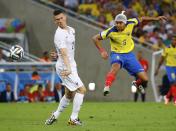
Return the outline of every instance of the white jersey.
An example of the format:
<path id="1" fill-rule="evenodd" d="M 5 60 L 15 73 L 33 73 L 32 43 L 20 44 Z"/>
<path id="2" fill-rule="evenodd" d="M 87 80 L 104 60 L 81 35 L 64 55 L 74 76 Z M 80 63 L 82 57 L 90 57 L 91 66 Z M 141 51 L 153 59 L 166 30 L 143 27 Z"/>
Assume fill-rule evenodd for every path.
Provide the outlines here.
<path id="1" fill-rule="evenodd" d="M 67 26 L 68 28 L 67 30 L 61 29 L 63 28 L 58 27 L 55 33 L 54 40 L 55 45 L 58 56 L 58 61 L 57 59 L 56 67 L 61 69 L 65 69 L 65 65 L 61 56 L 60 49 L 62 48 L 66 48 L 68 53 L 68 57 L 69 59 L 70 65 L 72 69 L 76 67 L 76 63 L 74 59 L 75 45 L 75 32 L 74 28 Z"/>
<path id="2" fill-rule="evenodd" d="M 75 30 L 71 27 L 68 26 L 68 30 L 64 30 L 59 27 L 57 29 L 54 37 L 54 41 L 57 52 L 59 57 L 58 58 L 56 65 L 56 71 L 57 73 L 60 77 L 62 81 L 62 84 L 67 87 L 70 91 L 74 91 L 78 89 L 79 88 L 84 86 L 81 80 L 78 75 L 76 65 L 76 63 L 74 59 L 75 45 Z M 66 48 L 68 53 L 68 56 L 71 67 L 71 74 L 66 77 L 62 78 L 62 76 L 60 74 L 66 67 L 61 56 L 60 49 L 62 48 Z"/>

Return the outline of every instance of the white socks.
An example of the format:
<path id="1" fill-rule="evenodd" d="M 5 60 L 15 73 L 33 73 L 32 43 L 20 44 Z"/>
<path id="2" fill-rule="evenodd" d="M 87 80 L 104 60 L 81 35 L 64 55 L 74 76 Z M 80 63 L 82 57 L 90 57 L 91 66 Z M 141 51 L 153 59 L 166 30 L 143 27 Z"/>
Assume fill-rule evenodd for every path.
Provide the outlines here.
<path id="1" fill-rule="evenodd" d="M 71 116 L 71 120 L 74 120 L 78 118 L 78 114 L 80 110 L 81 106 L 83 102 L 84 94 L 76 93 L 73 100 L 73 107 Z M 61 112 L 63 112 L 65 108 L 69 105 L 70 101 L 71 100 L 67 99 L 65 95 L 64 95 L 61 100 L 59 104 L 58 109 L 53 113 L 56 119 L 60 116 Z"/>
<path id="2" fill-rule="evenodd" d="M 74 120 L 78 118 L 78 114 L 80 110 L 81 106 L 83 102 L 84 94 L 76 93 L 74 97 L 73 103 L 73 107 L 71 116 L 71 120 Z"/>
<path id="3" fill-rule="evenodd" d="M 56 119 L 60 116 L 60 113 L 64 111 L 65 108 L 69 105 L 70 101 L 71 100 L 67 99 L 65 95 L 64 95 L 60 101 L 59 105 L 57 110 L 53 113 Z"/>

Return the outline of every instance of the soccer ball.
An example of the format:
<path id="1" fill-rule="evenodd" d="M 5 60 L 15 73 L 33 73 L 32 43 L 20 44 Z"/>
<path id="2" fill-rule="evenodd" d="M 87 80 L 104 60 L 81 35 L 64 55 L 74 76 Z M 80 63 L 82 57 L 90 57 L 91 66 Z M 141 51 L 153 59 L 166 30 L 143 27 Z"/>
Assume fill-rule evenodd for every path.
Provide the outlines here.
<path id="1" fill-rule="evenodd" d="M 90 91 L 94 91 L 95 89 L 95 83 L 89 83 L 88 87 Z"/>
<path id="2" fill-rule="evenodd" d="M 10 57 L 14 60 L 18 60 L 22 59 L 24 55 L 24 51 L 22 47 L 18 45 L 15 45 L 11 47 L 10 52 Z"/>

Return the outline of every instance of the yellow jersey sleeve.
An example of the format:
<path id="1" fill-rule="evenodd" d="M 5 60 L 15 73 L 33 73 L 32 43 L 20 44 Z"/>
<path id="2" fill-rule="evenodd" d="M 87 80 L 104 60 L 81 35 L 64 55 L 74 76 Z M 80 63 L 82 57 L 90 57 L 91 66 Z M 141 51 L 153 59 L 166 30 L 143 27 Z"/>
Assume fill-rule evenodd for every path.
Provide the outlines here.
<path id="1" fill-rule="evenodd" d="M 101 32 L 100 31 L 100 35 L 103 40 L 106 39 L 107 39 L 111 29 L 113 29 L 111 28 L 113 27 L 109 28 Z"/>
<path id="2" fill-rule="evenodd" d="M 132 19 L 128 19 L 127 24 L 134 24 L 136 26 L 140 24 L 138 23 L 140 23 L 138 18 L 130 18 Z"/>

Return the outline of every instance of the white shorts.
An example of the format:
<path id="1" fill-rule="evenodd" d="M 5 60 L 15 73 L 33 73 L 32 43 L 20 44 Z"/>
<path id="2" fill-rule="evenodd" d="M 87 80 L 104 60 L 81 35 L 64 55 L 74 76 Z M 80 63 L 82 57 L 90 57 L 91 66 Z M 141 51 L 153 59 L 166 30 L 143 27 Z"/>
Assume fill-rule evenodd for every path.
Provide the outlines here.
<path id="1" fill-rule="evenodd" d="M 72 68 L 72 73 L 66 77 L 64 78 L 61 77 L 60 72 L 64 69 L 57 68 L 56 66 L 56 71 L 60 78 L 61 78 L 62 82 L 63 85 L 67 87 L 66 88 L 70 90 L 70 91 L 74 91 L 81 87 L 85 86 L 84 85 L 79 76 L 78 77 L 77 69 L 76 68 Z"/>

